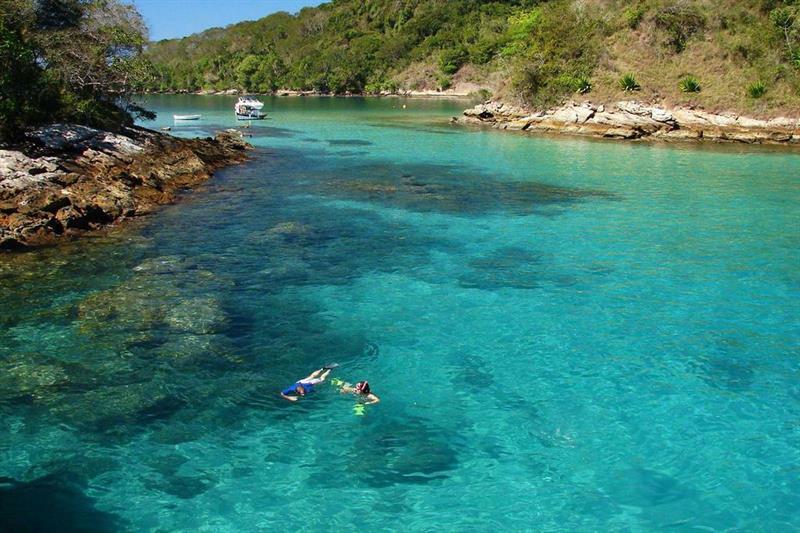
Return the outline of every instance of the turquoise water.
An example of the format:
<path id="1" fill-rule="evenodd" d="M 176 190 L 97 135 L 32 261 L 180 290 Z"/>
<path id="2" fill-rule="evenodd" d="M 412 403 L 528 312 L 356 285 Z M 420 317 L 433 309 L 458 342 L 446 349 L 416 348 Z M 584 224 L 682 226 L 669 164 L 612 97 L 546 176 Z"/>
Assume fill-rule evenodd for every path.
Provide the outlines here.
<path id="1" fill-rule="evenodd" d="M 561 530 L 796 531 L 800 526 L 800 157 L 796 152 L 736 147 L 663 146 L 527 136 L 463 129 L 446 124 L 468 102 L 386 99 L 268 98 L 271 119 L 250 127 L 256 149 L 249 164 L 224 170 L 182 202 L 120 231 L 50 250 L 0 257 L 0 529 L 17 529 L 27 519 L 45 529 L 115 531 L 246 531 L 286 529 L 325 531 L 348 527 L 408 531 Z M 276 392 L 330 360 L 342 363 L 333 375 L 349 381 L 368 379 L 382 402 L 356 417 L 353 400 L 326 387 L 296 405 L 282 400 Z M 202 112 L 202 121 L 173 127 L 178 135 L 203 135 L 233 125 L 231 97 L 150 97 L 147 102 L 162 114 L 154 126 L 172 125 L 172 113 Z"/>

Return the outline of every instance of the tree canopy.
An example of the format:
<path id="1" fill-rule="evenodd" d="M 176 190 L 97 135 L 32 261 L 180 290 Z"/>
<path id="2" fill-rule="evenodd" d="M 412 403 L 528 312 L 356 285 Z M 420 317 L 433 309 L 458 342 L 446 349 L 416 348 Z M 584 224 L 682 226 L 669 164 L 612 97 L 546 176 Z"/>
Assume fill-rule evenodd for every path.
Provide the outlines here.
<path id="1" fill-rule="evenodd" d="M 147 40 L 147 32 L 141 17 L 133 7 L 118 0 L 0 0 L 0 137 L 7 140 L 18 135 L 28 127 L 43 123 L 61 120 L 112 128 L 131 122 L 134 115 L 146 112 L 131 103 L 130 94 L 143 88 L 152 72 L 149 62 L 142 53 Z"/>

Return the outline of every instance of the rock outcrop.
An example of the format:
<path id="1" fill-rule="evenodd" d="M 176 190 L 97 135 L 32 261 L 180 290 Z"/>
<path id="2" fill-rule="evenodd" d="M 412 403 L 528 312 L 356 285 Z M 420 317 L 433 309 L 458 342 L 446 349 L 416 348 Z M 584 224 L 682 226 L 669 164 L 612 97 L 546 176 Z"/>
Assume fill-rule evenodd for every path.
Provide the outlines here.
<path id="1" fill-rule="evenodd" d="M 30 133 L 23 150 L 0 150 L 0 249 L 18 249 L 57 242 L 62 238 L 101 228 L 125 219 L 150 213 L 157 206 L 173 202 L 177 194 L 206 180 L 216 168 L 245 160 L 248 146 L 236 130 L 219 133 L 215 139 L 181 139 L 141 128 L 127 128 L 119 133 L 110 133 L 82 126 L 68 125 L 52 125 Z"/>
<path id="2" fill-rule="evenodd" d="M 715 141 L 766 144 L 800 144 L 800 120 L 782 117 L 769 120 L 764 120 L 729 114 L 716 114 L 697 109 L 683 108 L 668 109 L 632 101 L 623 101 L 610 105 L 596 105 L 589 102 L 578 103 L 570 102 L 560 107 L 544 111 L 535 111 L 499 102 L 487 101 L 465 111 L 462 117 L 453 118 L 456 123 L 488 125 L 498 129 L 538 132 L 549 132 L 619 139 L 708 140 Z"/>

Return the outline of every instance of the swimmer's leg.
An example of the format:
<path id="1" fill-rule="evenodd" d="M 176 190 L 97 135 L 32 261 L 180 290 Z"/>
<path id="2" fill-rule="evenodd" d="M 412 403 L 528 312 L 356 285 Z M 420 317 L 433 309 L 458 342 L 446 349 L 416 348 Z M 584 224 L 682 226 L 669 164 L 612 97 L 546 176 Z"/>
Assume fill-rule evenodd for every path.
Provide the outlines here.
<path id="1" fill-rule="evenodd" d="M 318 369 L 313 372 L 308 376 L 302 380 L 299 381 L 302 381 L 313 380 L 319 378 L 320 374 L 324 372 L 324 369 Z"/>

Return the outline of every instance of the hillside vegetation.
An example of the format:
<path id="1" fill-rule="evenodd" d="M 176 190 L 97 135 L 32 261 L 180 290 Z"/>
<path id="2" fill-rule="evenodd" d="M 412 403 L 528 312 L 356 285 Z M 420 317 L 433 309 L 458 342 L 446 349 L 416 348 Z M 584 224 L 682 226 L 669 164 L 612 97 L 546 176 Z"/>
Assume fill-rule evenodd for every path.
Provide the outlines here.
<path id="1" fill-rule="evenodd" d="M 568 98 L 600 101 L 632 98 L 674 104 L 694 104 L 714 110 L 737 110 L 754 114 L 797 114 L 800 102 L 800 0 L 643 0 L 628 2 L 613 0 L 518 0 L 496 1 L 466 0 L 336 0 L 295 14 L 280 13 L 183 38 L 152 43 L 147 54 L 158 70 L 151 89 L 164 91 L 237 89 L 264 93 L 282 89 L 310 90 L 333 93 L 370 93 L 451 88 L 454 84 L 484 88 L 500 99 L 547 107 Z"/>

